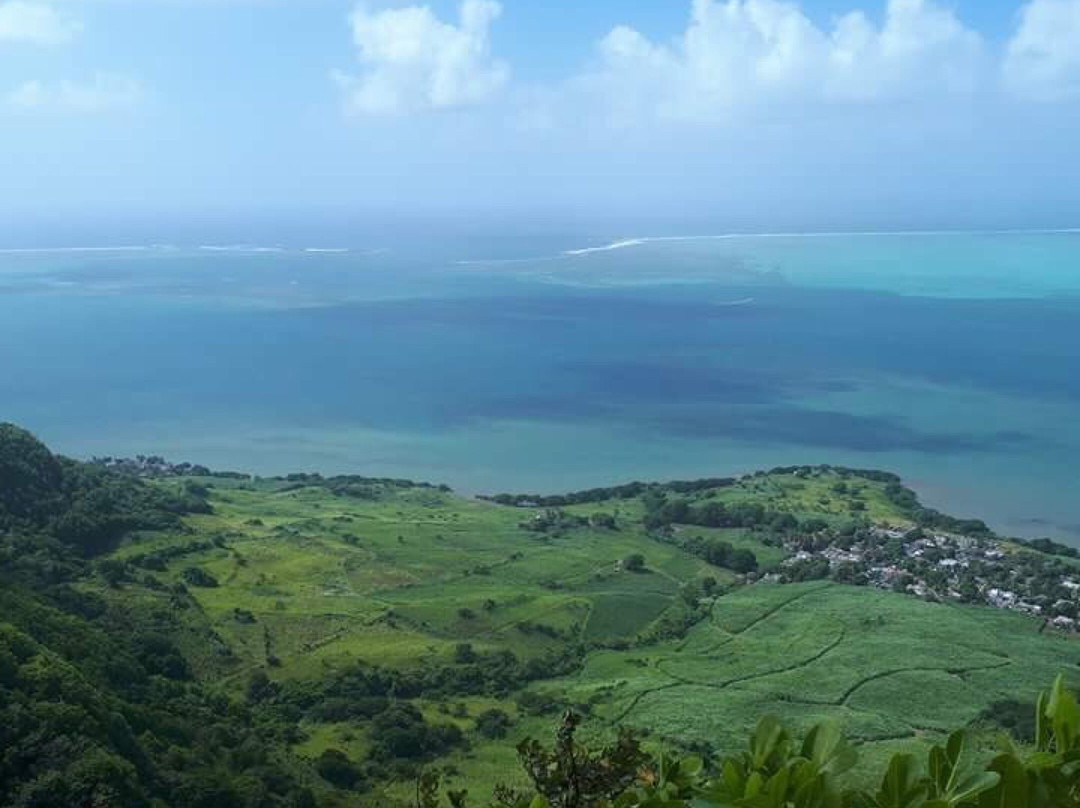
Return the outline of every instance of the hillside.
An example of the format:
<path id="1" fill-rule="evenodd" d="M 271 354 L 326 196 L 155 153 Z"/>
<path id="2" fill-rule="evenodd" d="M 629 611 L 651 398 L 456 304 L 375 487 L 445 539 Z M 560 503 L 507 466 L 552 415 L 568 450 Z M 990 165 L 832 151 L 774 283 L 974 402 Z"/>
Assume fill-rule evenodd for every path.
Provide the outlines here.
<path id="1" fill-rule="evenodd" d="M 990 608 L 920 556 L 909 556 L 917 528 L 947 533 L 944 552 L 970 553 L 974 541 L 1008 549 L 1002 560 L 968 565 L 979 581 L 1022 580 L 1024 597 L 1064 611 L 1060 584 L 1074 560 L 991 538 L 985 526 L 924 510 L 892 475 L 833 468 L 786 469 L 735 479 L 625 486 L 559 497 L 507 496 L 472 501 L 435 486 L 404 481 L 298 475 L 273 480 L 206 474 L 205 468 L 113 463 L 92 466 L 55 458 L 25 433 L 5 427 L 0 444 L 0 515 L 5 515 L 3 586 L 6 655 L 0 655 L 0 685 L 46 722 L 49 703 L 77 704 L 89 726 L 64 733 L 68 747 L 107 758 L 112 798 L 134 806 L 156 795 L 171 805 L 380 805 L 408 797 L 419 765 L 440 769 L 447 783 L 484 795 L 498 782 L 523 783 L 513 746 L 522 738 L 546 736 L 567 706 L 585 715 L 581 736 L 601 743 L 626 726 L 647 734 L 646 747 L 731 751 L 769 711 L 802 733 L 824 718 L 838 722 L 863 754 L 851 782 L 868 782 L 895 751 L 924 748 L 958 726 L 973 725 L 977 747 L 989 751 L 992 733 L 1028 712 L 1037 692 L 1060 673 L 1080 682 L 1080 645 L 1074 636 L 1015 610 Z M 13 805 L 57 805 L 47 782 L 96 778 L 102 765 L 84 770 L 5 758 L 0 790 Z M 901 565 L 918 585 L 873 586 L 873 571 Z M 26 743 L 34 728 L 9 712 L 4 749 Z M 839 548 L 859 562 L 814 564 Z M 50 686 L 31 668 L 72 686 Z"/>

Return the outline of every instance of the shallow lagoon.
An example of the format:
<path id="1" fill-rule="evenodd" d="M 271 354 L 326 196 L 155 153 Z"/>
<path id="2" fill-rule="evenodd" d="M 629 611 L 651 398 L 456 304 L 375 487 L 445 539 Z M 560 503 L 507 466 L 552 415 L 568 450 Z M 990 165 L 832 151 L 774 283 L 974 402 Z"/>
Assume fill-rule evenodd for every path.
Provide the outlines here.
<path id="1" fill-rule="evenodd" d="M 1080 423 L 1080 233 L 1030 233 L 718 238 L 650 241 L 571 255 L 565 251 L 626 241 L 608 234 L 584 241 L 546 240 L 352 246 L 345 252 L 311 252 L 298 247 L 0 253 L 0 416 L 27 425 L 49 442 L 73 455 L 149 453 L 262 472 L 308 469 L 429 478 L 469 491 L 560 490 L 642 478 L 711 476 L 788 463 L 831 463 L 896 469 L 931 502 L 960 515 L 983 515 L 1004 531 L 1080 540 Z"/>

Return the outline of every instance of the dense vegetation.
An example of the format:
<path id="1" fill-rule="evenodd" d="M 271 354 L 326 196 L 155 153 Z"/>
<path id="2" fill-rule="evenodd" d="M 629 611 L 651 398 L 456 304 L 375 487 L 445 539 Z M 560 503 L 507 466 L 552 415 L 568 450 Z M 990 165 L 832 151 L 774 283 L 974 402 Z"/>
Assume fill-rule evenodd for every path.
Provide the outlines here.
<path id="1" fill-rule="evenodd" d="M 508 506 L 453 497 L 447 488 L 395 480 L 303 474 L 264 480 L 151 458 L 84 464 L 56 456 L 23 430 L 0 425 L 0 806 L 393 806 L 434 798 L 432 773 L 451 791 L 486 796 L 498 782 L 503 803 L 539 793 L 552 805 L 591 805 L 558 792 L 559 754 L 605 768 L 614 753 L 637 763 L 617 778 L 623 805 L 719 805 L 712 785 L 727 767 L 718 751 L 732 750 L 765 711 L 778 712 L 795 733 L 808 735 L 822 718 L 841 722 L 861 761 L 836 786 L 854 793 L 879 780 L 897 749 L 924 756 L 956 726 L 969 727 L 969 751 L 979 765 L 991 761 L 990 740 L 1002 729 L 1041 744 L 1030 718 L 1034 684 L 1064 671 L 1075 686 L 1080 655 L 1076 642 L 1016 613 L 941 604 L 811 577 L 801 584 L 754 583 L 760 578 L 793 578 L 790 549 L 866 541 L 871 523 L 915 530 L 919 506 L 897 505 L 892 474 L 801 466 L 742 478 L 625 486 L 556 498 L 501 497 Z M 1035 545 L 1018 549 L 1016 567 L 1051 576 L 1072 560 Z M 706 761 L 679 795 L 657 791 L 677 766 L 661 749 L 677 752 L 684 775 L 694 768 L 692 750 Z M 579 720 L 552 751 L 531 742 L 569 709 Z M 787 741 L 764 777 L 798 765 L 797 747 Z"/>
<path id="2" fill-rule="evenodd" d="M 193 681 L 190 666 L 172 638 L 180 626 L 170 609 L 136 615 L 78 586 L 95 568 L 93 557 L 133 530 L 184 530 L 181 515 L 210 511 L 206 501 L 188 487 L 167 490 L 148 486 L 132 477 L 56 457 L 26 432 L 0 424 L 0 804 L 7 806 L 144 806 L 159 799 L 176 806 L 308 806 L 314 801 L 275 741 L 283 727 L 261 726 L 246 708 L 210 694 Z M 180 589 L 171 593 L 178 609 L 191 605 Z"/>

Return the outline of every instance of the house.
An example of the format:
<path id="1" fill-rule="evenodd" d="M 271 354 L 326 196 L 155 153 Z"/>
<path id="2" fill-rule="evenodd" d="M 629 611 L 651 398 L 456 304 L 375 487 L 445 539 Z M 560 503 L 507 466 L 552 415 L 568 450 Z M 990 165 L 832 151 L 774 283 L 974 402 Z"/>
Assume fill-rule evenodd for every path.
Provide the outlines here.
<path id="1" fill-rule="evenodd" d="M 990 588 L 987 593 L 987 598 L 990 604 L 998 608 L 1012 608 L 1016 606 L 1018 600 L 1017 595 L 1013 592 L 996 588 Z"/>

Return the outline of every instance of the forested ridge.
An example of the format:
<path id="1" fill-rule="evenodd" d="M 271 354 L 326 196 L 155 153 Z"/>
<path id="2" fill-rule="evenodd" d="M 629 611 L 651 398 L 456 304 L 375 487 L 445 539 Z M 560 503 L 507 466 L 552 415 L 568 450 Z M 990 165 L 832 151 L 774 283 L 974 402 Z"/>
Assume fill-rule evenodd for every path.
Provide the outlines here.
<path id="1" fill-rule="evenodd" d="M 955 735 L 924 759 L 899 755 L 879 774 L 880 790 L 849 788 L 842 777 L 854 762 L 854 749 L 830 725 L 811 730 L 800 740 L 783 727 L 785 716 L 764 719 L 743 754 L 731 749 L 663 752 L 664 745 L 627 731 L 612 741 L 580 742 L 576 725 L 590 704 L 563 704 L 522 686 L 578 671 L 590 649 L 578 632 L 522 619 L 514 631 L 548 646 L 530 657 L 460 641 L 445 662 L 402 669 L 361 659 L 310 678 L 277 678 L 269 632 L 264 667 L 246 673 L 208 621 L 189 619 L 202 608 L 195 592 L 219 587 L 218 579 L 185 559 L 203 552 L 231 553 L 241 570 L 248 562 L 222 536 L 208 542 L 188 526 L 187 518 L 213 515 L 207 485 L 180 473 L 149 482 L 122 464 L 84 463 L 57 456 L 23 429 L 0 424 L 0 806 L 152 806 L 159 808 L 275 808 L 279 806 L 486 805 L 567 808 L 692 806 L 918 808 L 1011 806 L 1037 808 L 1080 806 L 1080 712 L 1063 680 L 1037 703 L 1006 706 L 988 719 L 1005 728 L 1031 716 L 1031 738 L 1018 737 L 992 756 Z M 640 496 L 657 541 L 743 575 L 759 566 L 751 551 L 721 541 L 666 530 L 672 524 L 728 527 L 763 523 L 779 531 L 791 529 L 790 515 L 756 506 L 687 505 L 676 496 L 730 486 L 722 479 L 658 487 L 641 484 L 558 498 L 506 498 L 506 504 L 549 508 L 523 527 L 542 551 L 560 535 L 587 528 L 617 538 L 626 517 L 605 512 L 585 518 L 550 509 Z M 513 718 L 495 706 L 473 716 L 477 737 L 517 747 L 518 765 L 505 776 L 517 783 L 490 794 L 438 779 L 440 757 L 473 743 L 448 706 L 445 719 L 417 706 L 466 698 L 516 700 L 518 715 L 542 716 L 557 733 L 554 746 L 504 740 Z M 306 725 L 355 725 L 365 732 L 363 760 L 330 747 L 314 756 L 296 754 Z M 280 492 L 298 485 L 323 487 L 334 497 L 363 500 L 380 497 L 381 486 L 414 490 L 406 481 L 302 476 L 281 480 Z M 215 657 L 244 679 L 219 683 L 195 670 L 202 657 Z M 111 551 L 134 537 L 164 533 L 175 538 L 117 558 Z M 499 614 L 504 605 L 490 600 L 474 611 L 462 605 L 456 618 L 464 626 Z M 620 563 L 643 586 L 658 575 L 635 553 Z M 703 592 L 683 593 L 680 609 L 701 620 Z M 375 785 L 407 782 L 409 797 L 389 796 Z M 235 608 L 236 625 L 258 624 L 258 615 Z M 183 565 L 174 583 L 156 576 L 172 563 Z M 415 619 L 389 610 L 378 621 L 387 625 Z M 491 567 L 477 566 L 471 575 L 480 582 L 494 576 Z M 155 594 L 153 600 L 125 597 L 125 587 Z M 446 490 L 419 484 L 419 495 L 444 495 Z M 656 640 L 645 631 L 636 640 L 643 649 Z M 349 534 L 344 543 L 359 546 L 364 540 Z"/>
<path id="2" fill-rule="evenodd" d="M 171 638 L 177 624 L 168 610 L 136 615 L 77 588 L 78 582 L 95 572 L 96 556 L 131 531 L 182 527 L 181 516 L 210 507 L 198 492 L 182 488 L 172 492 L 148 486 L 137 478 L 55 456 L 24 430 L 0 424 L 0 805 L 39 808 L 161 805 L 206 808 L 235 805 L 310 806 L 316 801 L 278 739 L 282 727 L 264 725 L 246 706 L 214 696 L 193 681 L 186 660 Z"/>

